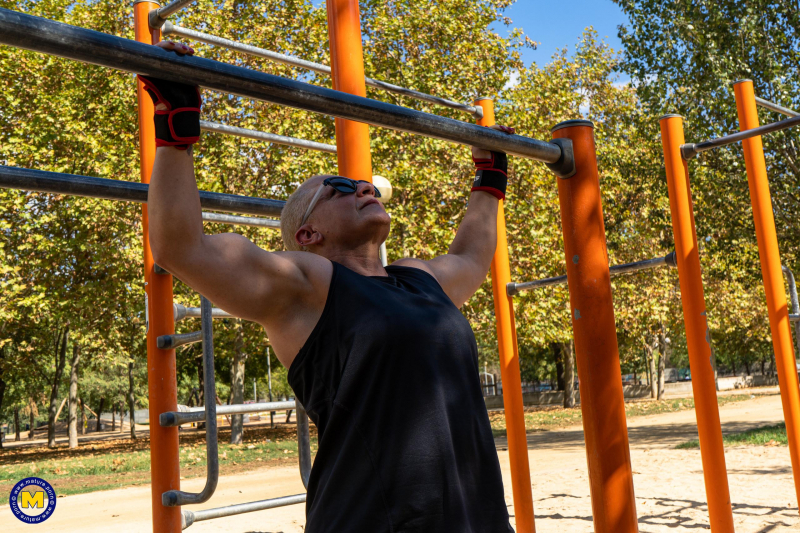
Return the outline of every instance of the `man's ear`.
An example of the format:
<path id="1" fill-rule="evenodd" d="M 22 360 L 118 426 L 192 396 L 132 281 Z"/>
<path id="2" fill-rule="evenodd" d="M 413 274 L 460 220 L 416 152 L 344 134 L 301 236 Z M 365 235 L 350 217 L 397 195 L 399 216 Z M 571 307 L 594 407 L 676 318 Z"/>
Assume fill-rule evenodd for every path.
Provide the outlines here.
<path id="1" fill-rule="evenodd" d="M 320 244 L 324 239 L 321 233 L 317 231 L 309 224 L 305 224 L 299 228 L 295 234 L 295 241 L 302 247 L 307 247 L 313 245 Z"/>

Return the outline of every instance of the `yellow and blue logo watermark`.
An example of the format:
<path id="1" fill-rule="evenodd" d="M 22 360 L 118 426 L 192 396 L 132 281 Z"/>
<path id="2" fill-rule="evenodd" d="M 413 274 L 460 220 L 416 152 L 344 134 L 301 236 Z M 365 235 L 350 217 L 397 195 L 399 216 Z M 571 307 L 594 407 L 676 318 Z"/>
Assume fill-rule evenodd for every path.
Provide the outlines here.
<path id="1" fill-rule="evenodd" d="M 45 480 L 35 477 L 30 477 L 22 480 L 13 487 L 9 500 L 10 508 L 14 515 L 22 522 L 33 524 L 44 522 L 53 514 L 56 506 L 56 495 L 52 486 Z"/>

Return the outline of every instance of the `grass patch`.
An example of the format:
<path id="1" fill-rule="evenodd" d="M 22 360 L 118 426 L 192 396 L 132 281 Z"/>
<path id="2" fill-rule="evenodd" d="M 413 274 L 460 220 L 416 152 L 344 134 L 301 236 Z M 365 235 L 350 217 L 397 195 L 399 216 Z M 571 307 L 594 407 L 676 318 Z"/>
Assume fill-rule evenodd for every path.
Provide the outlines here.
<path id="1" fill-rule="evenodd" d="M 581 410 L 579 407 L 567 409 L 559 407 L 537 407 L 526 408 L 524 413 L 526 431 L 544 431 L 581 424 L 582 420 Z M 644 401 L 625 403 L 626 416 L 627 418 L 673 412 L 694 409 L 694 400 L 690 398 L 681 398 L 656 401 Z M 505 412 L 499 411 L 489 413 L 494 437 L 505 436 L 506 432 Z M 737 395 L 718 396 L 718 405 L 724 405 L 752 399 L 752 394 L 741 394 Z"/>
<path id="2" fill-rule="evenodd" d="M 51 483 L 59 496 L 92 492 L 150 483 L 150 461 L 149 438 L 143 437 L 134 441 L 123 439 L 93 442 L 70 451 L 65 444 L 52 449 L 44 447 L 6 448 L 0 454 L 0 504 L 7 504 L 9 494 L 15 483 L 26 477 L 40 477 Z M 230 430 L 221 430 L 219 436 L 220 472 L 231 474 L 252 470 L 260 465 L 297 462 L 298 452 L 294 426 L 274 428 L 246 428 L 242 445 L 232 445 L 226 442 L 230 439 Z M 181 432 L 180 460 L 181 477 L 185 479 L 205 476 L 206 458 L 204 433 L 195 431 Z M 315 432 L 312 427 L 311 453 L 316 453 L 317 443 Z"/>
<path id="3" fill-rule="evenodd" d="M 723 436 L 723 445 L 728 446 L 784 446 L 788 445 L 788 440 L 786 432 L 785 423 L 776 425 L 766 426 Z M 699 440 L 692 440 L 675 446 L 678 449 L 690 449 L 699 448 Z"/>

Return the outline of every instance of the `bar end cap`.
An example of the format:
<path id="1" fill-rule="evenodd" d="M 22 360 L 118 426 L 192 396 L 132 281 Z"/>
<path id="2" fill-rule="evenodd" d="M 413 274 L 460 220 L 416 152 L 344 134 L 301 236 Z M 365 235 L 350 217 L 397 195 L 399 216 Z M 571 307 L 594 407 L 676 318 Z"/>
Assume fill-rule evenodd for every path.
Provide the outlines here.
<path id="1" fill-rule="evenodd" d="M 551 133 L 562 129 L 570 127 L 582 126 L 586 126 L 594 128 L 594 125 L 592 121 L 584 119 L 575 119 L 571 120 L 567 120 L 559 123 L 550 129 Z"/>

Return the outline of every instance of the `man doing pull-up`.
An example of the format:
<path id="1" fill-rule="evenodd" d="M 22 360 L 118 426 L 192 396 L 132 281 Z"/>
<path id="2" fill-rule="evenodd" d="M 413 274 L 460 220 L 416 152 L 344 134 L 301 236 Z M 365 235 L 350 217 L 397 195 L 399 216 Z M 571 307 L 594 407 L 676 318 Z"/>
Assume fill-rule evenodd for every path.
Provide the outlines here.
<path id="1" fill-rule="evenodd" d="M 446 254 L 426 261 L 405 257 L 383 268 L 377 251 L 389 234 L 390 218 L 379 200 L 379 192 L 369 183 L 338 176 L 313 176 L 302 183 L 286 202 L 281 219 L 282 237 L 287 251 L 267 252 L 239 234 L 205 235 L 194 174 L 191 144 L 198 140 L 201 99 L 197 87 L 141 77 L 156 106 L 157 149 L 148 198 L 150 243 L 155 261 L 226 312 L 263 325 L 278 358 L 289 370 L 288 381 L 318 429 L 319 445 L 309 481 L 306 533 L 429 533 L 438 532 L 507 533 L 511 531 L 497 454 L 480 386 L 476 340 L 468 322 L 459 309 L 484 282 L 495 249 L 498 202 L 506 194 L 506 154 L 472 148 L 477 168 L 466 213 Z M 187 46 L 164 41 L 157 46 L 183 54 L 193 53 Z"/>

